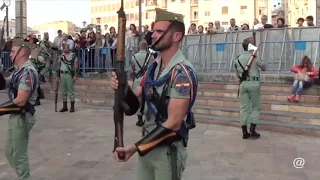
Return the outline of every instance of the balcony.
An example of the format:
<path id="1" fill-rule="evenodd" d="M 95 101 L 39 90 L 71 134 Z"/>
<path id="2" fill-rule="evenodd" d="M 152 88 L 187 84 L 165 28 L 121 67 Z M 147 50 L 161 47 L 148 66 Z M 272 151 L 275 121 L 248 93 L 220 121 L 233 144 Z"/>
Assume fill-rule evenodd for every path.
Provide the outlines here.
<path id="1" fill-rule="evenodd" d="M 191 6 L 198 6 L 198 0 L 191 0 Z"/>
<path id="2" fill-rule="evenodd" d="M 145 11 L 154 11 L 155 9 L 156 8 L 167 9 L 167 5 L 165 4 L 160 6 L 156 1 L 149 1 L 145 6 Z"/>

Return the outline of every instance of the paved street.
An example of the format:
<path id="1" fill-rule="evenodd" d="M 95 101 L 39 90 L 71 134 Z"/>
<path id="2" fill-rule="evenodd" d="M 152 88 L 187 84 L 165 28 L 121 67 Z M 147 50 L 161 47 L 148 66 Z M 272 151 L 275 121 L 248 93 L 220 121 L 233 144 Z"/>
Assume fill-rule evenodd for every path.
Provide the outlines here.
<path id="1" fill-rule="evenodd" d="M 197 128 L 192 131 L 189 147 L 188 165 L 184 174 L 184 180 L 320 180 L 320 163 L 320 142 L 317 138 L 260 131 L 263 137 L 259 140 L 241 140 L 240 128 L 213 125 L 197 124 Z M 129 161 L 125 163 L 118 163 L 113 160 L 112 154 L 114 129 L 112 116 L 110 112 L 97 109 L 89 109 L 84 105 L 76 104 L 77 112 L 73 114 L 67 113 L 55 113 L 53 101 L 43 101 L 43 105 L 37 108 L 37 122 L 31 133 L 31 139 L 29 147 L 30 161 L 32 169 L 33 180 L 135 180 L 135 165 L 136 155 Z M 5 136 L 8 116 L 2 116 L 0 120 L 0 180 L 12 180 L 16 177 L 12 169 L 10 169 L 4 156 Z M 136 117 L 126 118 L 125 125 L 125 144 L 133 143 L 140 138 L 139 128 L 135 127 Z M 305 158 L 305 166 L 301 169 L 293 168 L 293 160 L 298 157 Z M 5 97 L 1 94 L 1 98 L 4 102 Z"/>

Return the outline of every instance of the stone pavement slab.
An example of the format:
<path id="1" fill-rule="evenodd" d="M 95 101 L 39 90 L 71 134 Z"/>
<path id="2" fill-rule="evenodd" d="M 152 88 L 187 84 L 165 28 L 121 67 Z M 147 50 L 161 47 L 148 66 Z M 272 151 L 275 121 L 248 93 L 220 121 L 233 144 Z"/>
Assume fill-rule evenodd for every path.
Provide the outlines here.
<path id="1" fill-rule="evenodd" d="M 184 173 L 183 180 L 320 180 L 319 170 L 320 164 L 320 142 L 318 138 L 261 131 L 262 137 L 258 140 L 241 140 L 241 130 L 238 128 L 223 126 L 203 124 L 198 123 L 196 129 L 192 130 L 189 141 L 187 167 Z M 112 112 L 106 110 L 94 108 L 86 105 L 76 104 L 76 112 L 72 114 L 68 112 L 64 113 L 54 113 L 54 105 L 52 101 L 43 100 L 41 106 L 37 107 L 36 117 L 37 121 L 30 134 L 29 155 L 33 180 L 135 180 L 135 162 L 137 154 L 125 163 L 118 163 L 113 160 L 112 154 L 114 130 Z M 0 180 L 12 180 L 16 178 L 14 172 L 8 165 L 4 155 L 6 129 L 8 116 L 1 116 L 0 121 Z M 135 126 L 136 117 L 126 117 L 124 126 L 125 132 L 124 137 L 125 145 L 136 142 L 141 137 L 139 128 Z M 299 157 L 305 158 L 305 167 L 297 170 L 293 165 L 293 160 Z M 1 99 L 5 101 L 6 97 L 0 95 Z"/>

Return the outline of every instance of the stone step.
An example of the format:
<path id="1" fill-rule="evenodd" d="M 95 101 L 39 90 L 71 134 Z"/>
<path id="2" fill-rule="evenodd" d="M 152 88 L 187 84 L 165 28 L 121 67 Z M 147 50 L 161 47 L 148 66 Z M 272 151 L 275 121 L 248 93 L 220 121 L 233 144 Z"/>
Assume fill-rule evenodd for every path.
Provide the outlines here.
<path id="1" fill-rule="evenodd" d="M 261 110 L 278 111 L 282 111 L 298 113 L 305 113 L 320 114 L 320 108 L 319 104 L 315 103 L 292 103 L 284 101 L 261 101 Z M 198 97 L 195 104 L 200 105 L 214 106 L 231 107 L 240 107 L 240 103 L 238 99 L 236 98 L 216 98 L 202 97 Z"/>
<path id="2" fill-rule="evenodd" d="M 304 103 L 293 103 L 277 101 L 262 101 L 261 104 L 261 108 L 262 110 L 271 111 L 282 111 L 286 112 L 301 113 L 320 114 L 320 108 L 318 104 Z M 234 98 L 214 98 L 202 97 L 198 97 L 195 103 L 195 105 L 215 106 L 240 108 L 240 105 L 238 99 Z M 100 98 L 86 97 L 82 97 L 84 98 L 80 98 L 80 101 L 86 104 L 92 105 L 109 106 L 113 106 L 114 100 L 113 98 Z M 202 114 L 210 114 L 210 112 L 203 110 Z"/>
<path id="3" fill-rule="evenodd" d="M 75 88 L 76 97 L 81 98 L 85 97 L 102 98 L 112 98 L 114 97 L 114 93 L 112 89 L 101 90 L 97 90 L 85 89 Z M 230 90 L 203 90 L 201 89 L 198 93 L 197 97 L 199 98 L 204 97 L 221 98 L 225 97 L 230 98 L 237 98 L 237 92 Z M 276 95 L 274 92 L 262 92 L 261 95 L 261 100 L 264 101 L 283 101 L 287 102 L 287 96 L 290 94 L 284 93 L 278 93 L 277 91 Z M 309 95 L 304 95 L 302 96 L 301 97 L 300 102 L 305 103 L 319 103 L 320 105 L 320 101 L 319 96 Z M 55 94 L 54 90 L 49 90 L 50 93 Z M 61 94 L 61 91 L 58 93 Z"/>
<path id="4" fill-rule="evenodd" d="M 233 90 L 214 90 L 204 89 L 200 89 L 200 91 L 198 91 L 197 97 L 216 97 L 221 98 L 225 97 L 230 98 L 237 98 L 237 91 Z M 262 91 L 261 94 L 261 100 L 270 101 L 288 101 L 287 98 L 290 93 L 276 92 Z M 320 101 L 319 96 L 311 95 L 302 95 L 300 99 L 300 102 L 307 103 L 319 103 L 320 105 Z"/>
<path id="5" fill-rule="evenodd" d="M 279 121 L 289 123 L 294 123 L 309 124 L 320 125 L 320 117 L 318 114 L 300 113 L 295 113 L 294 116 L 291 112 L 279 111 L 274 111 L 262 110 L 260 115 L 260 119 L 269 119 L 273 121 Z M 211 106 L 195 105 L 193 109 L 194 114 L 211 115 L 218 116 L 237 117 L 239 121 L 240 119 L 240 111 L 239 107 L 229 107 Z"/>
<path id="6" fill-rule="evenodd" d="M 257 131 L 262 130 L 267 130 L 279 132 L 284 133 L 315 136 L 320 137 L 320 126 L 318 125 L 313 125 L 297 123 L 290 123 L 273 120 L 265 119 L 260 119 L 258 123 L 257 130 Z M 239 120 L 239 117 L 224 116 L 208 115 L 199 114 L 195 114 L 195 118 L 197 122 L 205 123 L 210 124 L 215 124 L 222 125 L 239 127 L 239 131 L 241 132 Z"/>
<path id="7" fill-rule="evenodd" d="M 75 87 L 76 90 L 92 90 L 103 91 L 112 90 L 110 86 L 109 85 L 107 80 L 95 80 L 85 79 L 81 79 L 76 82 Z M 210 91 L 221 90 L 232 90 L 237 93 L 238 88 L 238 84 L 236 83 L 230 82 L 200 82 L 198 88 L 198 92 L 201 93 L 205 91 L 212 92 Z M 261 90 L 263 92 L 271 92 L 276 93 L 280 92 L 289 94 L 290 92 L 291 94 L 292 84 L 278 84 L 262 83 Z M 316 95 L 320 96 L 320 86 L 316 85 L 308 89 L 305 89 L 303 93 L 305 95 Z M 41 86 L 48 87 L 49 87 L 53 89 L 55 88 L 55 84 L 46 83 Z M 131 81 L 130 81 L 129 82 L 130 87 L 132 83 Z"/>
<path id="8" fill-rule="evenodd" d="M 232 90 L 236 92 L 238 91 L 238 89 L 239 85 L 234 83 L 222 82 L 214 82 L 210 83 L 200 82 L 198 87 L 198 91 L 202 92 L 203 91 L 209 91 L 209 92 L 217 90 Z M 292 84 L 274 84 L 262 83 L 261 86 L 261 91 L 264 92 L 271 92 L 276 93 L 280 92 L 285 93 L 291 93 L 292 88 Z M 304 90 L 303 94 L 308 95 L 316 95 L 320 96 L 320 86 L 317 85 L 313 85 L 311 88 L 307 89 Z"/>

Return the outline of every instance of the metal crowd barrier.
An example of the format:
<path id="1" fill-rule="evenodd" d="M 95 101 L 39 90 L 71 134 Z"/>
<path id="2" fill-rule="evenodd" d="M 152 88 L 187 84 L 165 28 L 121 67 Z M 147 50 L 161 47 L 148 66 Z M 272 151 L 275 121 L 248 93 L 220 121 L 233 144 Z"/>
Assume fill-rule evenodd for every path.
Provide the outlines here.
<path id="1" fill-rule="evenodd" d="M 307 55 L 311 60 L 313 64 L 318 69 L 320 64 L 319 55 L 319 45 L 320 41 L 262 41 L 259 46 L 258 58 L 260 58 L 263 62 L 267 64 L 267 71 L 271 72 L 284 73 L 289 72 L 292 66 L 300 63 L 304 55 Z M 243 51 L 242 43 L 204 43 L 202 44 L 196 44 L 188 45 L 184 52 L 186 58 L 194 65 L 195 69 L 199 72 L 234 72 L 234 63 L 236 59 Z"/>
<path id="2" fill-rule="evenodd" d="M 266 64 L 269 72 L 278 72 L 276 73 L 290 72 L 290 70 L 293 65 L 300 64 L 302 57 L 305 55 L 309 56 L 313 64 L 318 69 L 320 64 L 319 45 L 320 41 L 262 41 L 259 45 L 258 57 Z M 187 46 L 180 46 L 186 58 L 193 64 L 195 69 L 199 72 L 204 72 L 208 73 L 213 72 L 234 72 L 234 63 L 236 59 L 243 51 L 242 43 L 238 42 L 232 43 L 213 43 L 191 44 Z M 80 72 L 82 77 L 86 77 L 86 72 L 103 72 L 112 71 L 114 66 L 113 65 L 116 59 L 116 49 L 112 49 L 105 47 L 101 48 L 79 49 L 73 51 L 78 58 Z M 1 56 L 1 67 L 4 71 L 12 66 L 9 52 L 3 52 Z M 126 49 L 125 54 L 125 70 L 128 71 L 130 67 L 130 62 L 133 58 L 133 54 L 137 53 L 137 47 L 136 50 L 132 50 Z M 52 56 L 53 60 L 49 74 L 55 73 L 57 68 L 57 54 Z"/>

